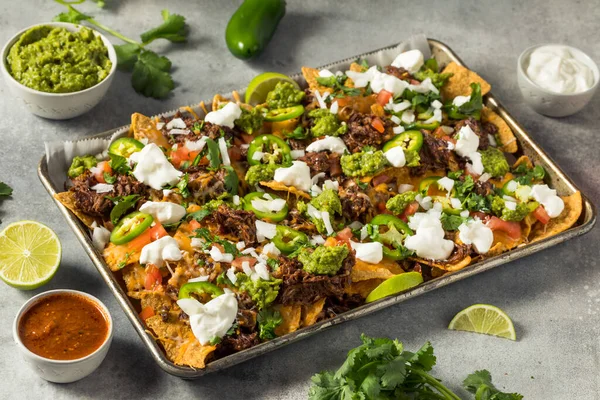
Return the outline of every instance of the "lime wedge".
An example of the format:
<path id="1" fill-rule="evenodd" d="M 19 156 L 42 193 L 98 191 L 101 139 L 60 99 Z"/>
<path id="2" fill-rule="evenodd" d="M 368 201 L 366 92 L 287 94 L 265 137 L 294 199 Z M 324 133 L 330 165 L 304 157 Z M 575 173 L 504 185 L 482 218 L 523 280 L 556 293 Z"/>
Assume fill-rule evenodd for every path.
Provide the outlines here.
<path id="1" fill-rule="evenodd" d="M 274 89 L 278 82 L 283 81 L 292 83 L 297 89 L 300 89 L 299 85 L 292 79 L 286 75 L 274 72 L 265 72 L 253 78 L 248 87 L 245 94 L 245 103 L 253 105 L 261 104 L 265 102 L 268 93 Z"/>
<path id="2" fill-rule="evenodd" d="M 0 279 L 12 287 L 25 290 L 31 290 L 39 287 L 50 281 L 59 267 L 61 256 L 61 244 L 56 234 L 49 227 L 34 221 L 20 221 L 8 225 L 0 234 Z"/>
<path id="3" fill-rule="evenodd" d="M 502 310 L 496 306 L 485 304 L 476 304 L 462 310 L 453 318 L 448 327 L 449 329 L 473 332 L 496 336 L 506 338 L 512 340 L 516 340 L 516 334 L 513 323 L 508 315 Z"/>
<path id="4" fill-rule="evenodd" d="M 366 303 L 369 303 L 385 297 L 393 295 L 417 286 L 423 282 L 423 279 L 421 274 L 417 272 L 407 272 L 395 276 L 388 279 L 383 282 L 367 295 Z"/>

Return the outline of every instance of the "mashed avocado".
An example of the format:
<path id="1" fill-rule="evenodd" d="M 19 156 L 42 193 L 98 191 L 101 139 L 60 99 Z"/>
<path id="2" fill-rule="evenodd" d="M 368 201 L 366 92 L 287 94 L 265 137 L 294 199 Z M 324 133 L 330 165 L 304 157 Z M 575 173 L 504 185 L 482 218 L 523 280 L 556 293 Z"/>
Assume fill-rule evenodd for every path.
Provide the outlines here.
<path id="1" fill-rule="evenodd" d="M 362 151 L 354 154 L 341 156 L 341 166 L 344 174 L 351 177 L 357 177 L 374 175 L 381 170 L 388 164 L 384 154 L 382 151 L 367 152 Z"/>
<path id="2" fill-rule="evenodd" d="M 414 201 L 418 193 L 414 191 L 408 191 L 397 195 L 387 201 L 386 206 L 387 209 L 395 214 L 402 214 L 407 206 Z"/>
<path id="3" fill-rule="evenodd" d="M 311 274 L 334 275 L 339 271 L 345 258 L 348 256 L 349 252 L 347 246 L 319 246 L 313 251 L 307 248 L 301 250 L 298 255 L 298 259 L 303 265 L 303 269 Z"/>
<path id="4" fill-rule="evenodd" d="M 252 166 L 248 169 L 246 174 L 245 179 L 249 186 L 253 186 L 263 181 L 269 181 L 273 179 L 275 170 L 279 166 L 272 164 L 261 164 Z"/>
<path id="5" fill-rule="evenodd" d="M 309 112 L 308 116 L 313 119 L 313 124 L 311 131 L 313 137 L 319 137 L 327 135 L 332 136 L 339 136 L 345 134 L 348 128 L 346 124 L 342 124 L 338 119 L 337 116 L 326 109 L 316 109 Z"/>
<path id="6" fill-rule="evenodd" d="M 279 279 L 273 279 L 267 280 L 259 279 L 254 281 L 244 273 L 237 273 L 236 276 L 237 279 L 235 285 L 243 291 L 247 292 L 259 309 L 263 309 L 273 302 L 276 298 L 279 292 L 279 288 L 282 281 Z"/>
<path id="7" fill-rule="evenodd" d="M 245 132 L 251 134 L 258 131 L 262 128 L 264 119 L 261 108 L 256 107 L 249 111 L 243 108 L 240 118 L 234 121 L 235 125 Z"/>
<path id="8" fill-rule="evenodd" d="M 528 203 L 521 202 L 516 204 L 516 210 L 509 210 L 505 205 L 505 201 L 501 197 L 497 196 L 492 199 L 491 207 L 492 213 L 499 217 L 503 220 L 508 221 L 514 221 L 518 222 L 522 220 L 529 214 L 530 210 Z"/>
<path id="9" fill-rule="evenodd" d="M 266 102 L 270 110 L 289 107 L 300 104 L 305 96 L 304 92 L 296 89 L 292 83 L 282 81 L 277 83 L 277 84 L 273 90 L 267 94 Z"/>
<path id="10" fill-rule="evenodd" d="M 98 162 L 94 156 L 90 155 L 85 156 L 81 157 L 78 156 L 74 158 L 70 167 L 68 171 L 68 175 L 70 178 L 74 178 L 82 174 L 88 169 L 96 166 Z"/>
<path id="11" fill-rule="evenodd" d="M 510 169 L 507 161 L 503 153 L 498 149 L 494 147 L 488 147 L 488 149 L 480 151 L 482 158 L 482 163 L 484 167 L 484 172 L 488 173 L 494 177 L 503 177 Z"/>
<path id="12" fill-rule="evenodd" d="M 11 48 L 7 58 L 11 75 L 20 83 L 35 90 L 53 93 L 67 93 L 80 91 L 96 85 L 108 76 L 112 66 L 108 56 L 108 50 L 100 38 L 95 36 L 92 30 L 84 27 L 78 32 L 71 32 L 64 28 L 45 26 L 32 28 L 24 33 Z"/>
<path id="13" fill-rule="evenodd" d="M 325 189 L 323 192 L 311 200 L 310 203 L 317 209 L 321 211 L 327 211 L 331 216 L 335 213 L 342 215 L 342 208 L 340 200 L 338 194 L 332 189 Z"/>

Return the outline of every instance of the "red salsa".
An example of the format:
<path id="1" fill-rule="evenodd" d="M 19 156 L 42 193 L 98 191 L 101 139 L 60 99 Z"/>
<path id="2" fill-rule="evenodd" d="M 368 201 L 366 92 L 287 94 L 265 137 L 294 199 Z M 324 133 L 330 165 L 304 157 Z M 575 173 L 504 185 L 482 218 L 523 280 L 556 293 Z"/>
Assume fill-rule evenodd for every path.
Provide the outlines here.
<path id="1" fill-rule="evenodd" d="M 92 353 L 102 345 L 107 337 L 109 329 L 107 318 L 96 303 L 80 295 L 69 293 L 58 293 L 46 297 L 37 302 L 24 313 L 19 322 L 19 335 L 23 343 L 29 350 L 38 355 L 46 358 L 58 360 L 71 360 L 84 357 Z"/>

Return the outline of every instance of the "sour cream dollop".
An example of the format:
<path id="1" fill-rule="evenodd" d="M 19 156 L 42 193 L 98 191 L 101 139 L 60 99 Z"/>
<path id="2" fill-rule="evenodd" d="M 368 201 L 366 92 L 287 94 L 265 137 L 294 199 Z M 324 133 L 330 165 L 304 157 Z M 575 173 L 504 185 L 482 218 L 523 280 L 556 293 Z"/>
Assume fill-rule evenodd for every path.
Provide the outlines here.
<path id="1" fill-rule="evenodd" d="M 566 46 L 547 45 L 539 47 L 531 53 L 528 66 L 526 72 L 528 77 L 535 83 L 541 87 L 552 92 L 566 94 L 580 93 L 592 87 L 594 83 L 594 78 L 592 70 L 583 62 Z"/>

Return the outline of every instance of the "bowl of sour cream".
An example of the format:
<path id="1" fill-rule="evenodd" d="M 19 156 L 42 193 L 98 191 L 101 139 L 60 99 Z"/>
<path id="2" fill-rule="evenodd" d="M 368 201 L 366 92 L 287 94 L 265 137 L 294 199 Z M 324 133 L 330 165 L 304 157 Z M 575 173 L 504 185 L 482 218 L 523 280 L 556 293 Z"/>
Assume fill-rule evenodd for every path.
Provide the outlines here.
<path id="1" fill-rule="evenodd" d="M 519 87 L 525 100 L 535 111 L 544 115 L 555 117 L 562 117 L 574 114 L 584 108 L 589 102 L 597 89 L 600 78 L 600 73 L 597 65 L 590 57 L 580 50 L 570 46 L 555 44 L 535 45 L 525 50 L 519 57 L 517 71 Z"/>

